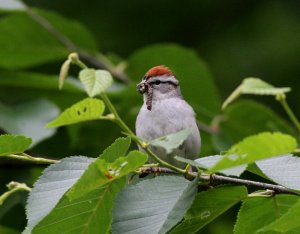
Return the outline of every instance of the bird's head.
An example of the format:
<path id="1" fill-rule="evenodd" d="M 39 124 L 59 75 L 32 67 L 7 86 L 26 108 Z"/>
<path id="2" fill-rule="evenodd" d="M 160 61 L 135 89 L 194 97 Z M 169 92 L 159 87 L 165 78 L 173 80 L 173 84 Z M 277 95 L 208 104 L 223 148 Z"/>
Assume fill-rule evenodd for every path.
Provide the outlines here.
<path id="1" fill-rule="evenodd" d="M 175 77 L 172 72 L 169 68 L 163 65 L 153 67 L 148 70 L 143 79 L 137 86 L 137 90 L 142 94 L 144 94 L 145 99 L 148 111 L 152 109 L 152 101 L 162 100 L 163 99 L 177 96 L 181 97 L 179 85 L 179 81 Z"/>

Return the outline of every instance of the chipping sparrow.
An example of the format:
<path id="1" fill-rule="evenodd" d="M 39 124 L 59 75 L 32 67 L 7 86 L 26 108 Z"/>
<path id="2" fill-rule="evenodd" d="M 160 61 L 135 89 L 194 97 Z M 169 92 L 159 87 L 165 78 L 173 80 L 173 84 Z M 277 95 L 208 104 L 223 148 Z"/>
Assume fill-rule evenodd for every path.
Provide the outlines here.
<path id="1" fill-rule="evenodd" d="M 196 123 L 195 114 L 192 108 L 183 98 L 180 91 L 179 82 L 168 68 L 162 65 L 151 68 L 148 72 L 147 72 L 142 81 L 137 86 L 137 90 L 143 95 L 144 101 L 136 120 L 136 132 L 137 136 L 145 140 L 152 140 L 156 138 L 180 131 L 187 128 L 191 128 L 192 132 L 180 147 L 176 149 L 170 154 L 166 154 L 166 151 L 162 148 L 150 146 L 150 149 L 158 156 L 162 159 L 174 165 L 182 167 L 184 165 L 173 159 L 175 155 L 191 159 L 197 158 L 200 151 L 201 143 L 200 134 Z"/>

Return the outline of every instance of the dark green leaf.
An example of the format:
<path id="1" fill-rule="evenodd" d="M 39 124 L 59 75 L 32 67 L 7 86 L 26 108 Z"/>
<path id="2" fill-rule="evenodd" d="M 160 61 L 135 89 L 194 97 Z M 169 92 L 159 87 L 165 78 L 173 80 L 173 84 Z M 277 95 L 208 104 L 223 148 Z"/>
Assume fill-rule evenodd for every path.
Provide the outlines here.
<path id="1" fill-rule="evenodd" d="M 230 147 L 237 142 L 248 136 L 259 133 L 265 131 L 280 131 L 280 132 L 292 135 L 296 135 L 295 131 L 292 128 L 287 122 L 276 113 L 268 107 L 254 101 L 248 100 L 242 100 L 234 103 L 225 109 L 223 118 L 219 125 L 219 132 L 213 135 L 213 139 L 216 150 L 221 151 L 227 150 Z"/>
<path id="2" fill-rule="evenodd" d="M 9 133 L 16 134 L 20 134 L 25 135 L 32 138 L 32 146 L 51 136 L 55 133 L 55 129 L 44 129 L 45 124 L 49 122 L 53 118 L 58 115 L 59 111 L 57 107 L 52 103 L 46 100 L 37 100 L 16 105 L 11 107 L 5 106 L 0 103 L 0 127 Z"/>
<path id="3" fill-rule="evenodd" d="M 220 170 L 245 164 L 249 164 L 261 159 L 268 158 L 279 155 L 289 153 L 295 150 L 297 146 L 297 142 L 292 136 L 280 133 L 272 133 L 266 132 L 260 134 L 248 137 L 231 147 L 223 158 L 214 166 L 209 170 L 212 172 L 220 171 Z"/>
<path id="4" fill-rule="evenodd" d="M 199 193 L 196 197 L 191 207 L 185 216 L 183 221 L 170 232 L 173 233 L 195 233 L 213 220 L 239 202 L 247 196 L 247 191 L 246 187 L 242 186 L 223 186 Z"/>
<path id="5" fill-rule="evenodd" d="M 56 38 L 53 37 L 49 32 L 44 29 L 36 22 L 23 12 L 5 17 L 0 19 L 0 67 L 11 68 L 21 68 L 39 65 L 48 62 L 59 60 L 65 58 L 69 51 L 61 45 Z M 18 30 L 16 30 L 16 25 L 18 25 Z"/>
<path id="6" fill-rule="evenodd" d="M 67 190 L 78 180 L 84 171 L 88 166 L 94 159 L 92 159 L 85 157 L 75 156 L 77 157 L 73 157 L 62 159 L 60 163 L 55 164 L 48 167 L 40 178 L 35 184 L 29 196 L 26 208 L 27 217 L 28 221 L 27 227 L 24 233 L 29 233 L 44 217 L 48 215 L 50 211 L 54 208 L 59 201 Z"/>
<path id="7" fill-rule="evenodd" d="M 32 141 L 31 140 L 31 139 L 21 135 L 1 135 L 0 138 L 0 156 L 4 156 L 6 155 L 22 153 L 27 149 L 28 149 Z"/>
<path id="8" fill-rule="evenodd" d="M 157 147 L 161 147 L 165 149 L 167 154 L 173 153 L 172 152 L 172 151 L 180 146 L 192 132 L 192 129 L 188 128 L 178 132 L 164 136 L 160 137 L 149 142 L 152 145 Z"/>
<path id="9" fill-rule="evenodd" d="M 78 123 L 84 121 L 95 120 L 100 119 L 104 111 L 105 107 L 103 101 L 98 99 L 86 98 L 67 109 L 62 113 L 55 119 L 49 123 L 48 123 L 46 127 L 49 128 L 56 127 L 73 124 Z"/>
<path id="10" fill-rule="evenodd" d="M 128 232 L 133 233 L 165 233 L 172 228 L 175 224 L 181 220 L 187 210 L 190 206 L 197 191 L 197 180 L 190 182 L 181 177 L 175 176 L 161 176 L 151 179 L 142 181 L 135 185 L 128 186 L 117 196 L 116 203 L 113 213 L 112 233 L 124 233 Z"/>
<path id="11" fill-rule="evenodd" d="M 288 211 L 290 207 L 296 203 L 300 197 L 292 195 L 287 195 L 281 194 L 283 195 L 277 195 L 273 197 L 269 198 L 250 198 L 245 200 L 239 212 L 237 221 L 234 228 L 234 234 L 242 234 L 257 233 L 258 230 L 271 223 L 275 220 L 279 218 Z M 268 234 L 271 232 L 267 232 Z"/>
<path id="12" fill-rule="evenodd" d="M 290 233 L 290 231 L 296 229 L 300 231 L 300 224 L 298 218 L 295 217 L 300 217 L 300 199 L 298 199 L 298 202 L 297 202 L 291 206 L 291 208 L 287 210 L 287 212 L 283 214 L 280 218 L 276 219 L 274 222 L 263 228 L 259 231 L 276 231 L 282 233 Z"/>

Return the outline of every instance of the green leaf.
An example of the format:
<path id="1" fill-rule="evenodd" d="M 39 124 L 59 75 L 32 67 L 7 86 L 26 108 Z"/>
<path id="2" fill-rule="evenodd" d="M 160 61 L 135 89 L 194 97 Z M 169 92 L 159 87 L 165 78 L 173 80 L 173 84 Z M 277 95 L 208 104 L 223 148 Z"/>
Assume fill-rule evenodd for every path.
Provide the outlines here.
<path id="1" fill-rule="evenodd" d="M 19 230 L 8 227 L 7 227 L 0 225 L 0 233 L 5 234 L 18 234 L 20 233 Z"/>
<path id="2" fill-rule="evenodd" d="M 131 142 L 131 138 L 129 136 L 125 138 L 123 137 L 116 139 L 114 143 L 107 148 L 105 150 L 99 157 L 99 158 L 104 160 L 109 163 L 111 163 L 113 162 L 120 157 L 125 155 L 127 152 L 130 146 Z"/>
<path id="3" fill-rule="evenodd" d="M 81 70 L 79 74 L 79 78 L 80 80 L 83 84 L 87 93 L 88 93 L 89 97 L 93 97 L 103 92 L 111 86 L 113 82 L 113 80 L 111 75 L 108 71 L 104 70 L 98 70 L 86 68 L 86 69 Z"/>
<path id="4" fill-rule="evenodd" d="M 282 233 L 289 233 L 289 231 L 290 231 L 297 228 L 297 230 L 300 230 L 300 225 L 298 217 L 300 216 L 300 201 L 298 198 L 298 202 L 297 202 L 291 206 L 291 208 L 287 210 L 287 212 L 283 214 L 280 218 L 277 219 L 273 222 L 260 230 L 261 231 L 271 231 L 269 230 L 276 231 Z"/>
<path id="5" fill-rule="evenodd" d="M 34 66 L 62 59 L 68 55 L 68 50 L 61 45 L 58 40 L 51 35 L 48 31 L 44 29 L 35 21 L 25 13 L 20 12 L 20 13 L 1 18 L 0 23 L 0 67 L 17 69 L 18 68 L 22 68 Z M 18 30 L 16 30 L 15 25 L 18 25 Z"/>
<path id="6" fill-rule="evenodd" d="M 299 200 L 299 196 L 281 194 L 270 198 L 263 198 L 259 197 L 246 199 L 243 203 L 241 208 L 239 211 L 237 221 L 234 228 L 234 234 L 241 234 L 258 233 L 257 231 L 279 218 L 287 212 L 291 206 L 292 206 Z"/>
<path id="7" fill-rule="evenodd" d="M 224 156 L 219 155 L 215 155 L 213 156 L 209 156 L 200 158 L 193 160 L 188 159 L 181 157 L 177 156 L 173 157 L 177 160 L 201 169 L 208 169 L 212 167 L 218 163 L 223 157 Z M 248 165 L 241 165 L 239 166 L 238 166 L 222 170 L 219 171 L 219 173 L 230 176 L 238 176 L 238 177 L 246 170 L 247 166 Z"/>
<path id="8" fill-rule="evenodd" d="M 47 128 L 63 126 L 81 122 L 85 121 L 94 120 L 100 119 L 104 111 L 105 107 L 104 103 L 100 100 L 98 99 L 86 98 L 67 109 L 62 113 L 55 119 L 46 125 Z"/>
<path id="9" fill-rule="evenodd" d="M 31 139 L 21 135 L 0 135 L 0 156 L 6 156 L 6 155 L 22 153 L 29 148 L 30 145 L 32 141 L 31 140 Z"/>
<path id="10" fill-rule="evenodd" d="M 83 195 L 92 191 L 95 189 L 110 183 L 115 180 L 120 178 L 132 172 L 142 166 L 148 159 L 147 155 L 144 154 L 138 151 L 131 151 L 126 157 L 122 157 L 119 154 L 118 157 L 114 162 L 110 163 L 107 162 L 100 157 L 92 163 L 80 179 L 70 190 L 67 194 L 71 201 Z M 107 155 L 113 152 L 112 147 L 106 151 L 102 154 Z M 118 142 L 113 145 L 113 148 L 119 144 Z"/>
<path id="11" fill-rule="evenodd" d="M 34 234 L 61 233 L 63 231 L 73 234 L 82 233 L 92 234 L 99 233 L 109 233 L 110 223 L 111 225 L 112 208 L 115 197 L 121 188 L 126 185 L 126 178 L 124 177 L 97 188 L 89 193 L 77 199 L 70 201 L 67 196 L 64 196 L 50 214 L 41 221 L 34 229 L 32 233 Z"/>
<path id="12" fill-rule="evenodd" d="M 219 187 L 206 191 L 199 193 L 196 197 L 191 207 L 187 212 L 185 216 L 183 221 L 170 232 L 173 233 L 195 233 L 216 218 L 246 197 L 247 195 L 247 191 L 246 187 L 242 186 L 222 186 L 224 187 Z"/>
<path id="13" fill-rule="evenodd" d="M 295 157 L 290 154 L 286 154 L 288 155 L 283 155 L 276 157 L 257 161 L 256 164 L 263 173 L 270 179 L 275 182 L 288 188 L 300 191 L 300 159 L 299 157 Z"/>
<path id="14" fill-rule="evenodd" d="M 53 118 L 58 115 L 59 111 L 57 107 L 52 103 L 46 100 L 36 100 L 19 104 L 11 107 L 5 106 L 0 103 L 0 127 L 9 133 L 14 134 L 20 134 L 28 136 L 32 139 L 32 143 L 31 148 L 43 140 L 50 137 L 55 133 L 55 129 L 45 129 L 44 126 L 48 122 Z"/>
<path id="15" fill-rule="evenodd" d="M 242 94 L 264 95 L 271 95 L 273 96 L 282 95 L 291 90 L 289 87 L 277 88 L 258 78 L 254 78 L 250 77 L 252 78 L 245 78 L 240 86 L 237 87 L 232 93 L 224 102 L 222 106 L 222 109 L 224 109 L 232 102 L 236 99 Z"/>
<path id="16" fill-rule="evenodd" d="M 88 166 L 94 159 L 92 159 L 85 157 L 75 156 L 77 157 L 73 157 L 62 159 L 59 163 L 51 165 L 45 170 L 39 180 L 35 183 L 33 188 L 29 195 L 26 208 L 26 211 L 28 222 L 25 233 L 29 233 L 44 217 L 48 215 L 50 211 L 54 208 L 59 201 L 67 190 L 78 180 L 84 171 Z"/>
<path id="17" fill-rule="evenodd" d="M 296 133 L 292 127 L 282 118 L 276 113 L 268 107 L 254 101 L 248 100 L 241 100 L 234 103 L 225 109 L 224 114 L 222 121 L 218 124 L 219 131 L 215 134 L 213 136 L 214 145 L 217 151 L 222 151 L 226 150 L 234 144 L 239 141 L 248 136 L 260 133 L 266 131 L 274 132 L 278 131 L 284 133 L 296 136 Z"/>
<path id="18" fill-rule="evenodd" d="M 297 146 L 296 140 L 291 136 L 286 134 L 278 133 L 273 133 L 265 132 L 260 134 L 248 137 L 231 147 L 223 158 L 214 166 L 210 170 L 210 172 L 215 172 L 224 169 L 245 164 L 253 163 L 258 160 L 275 156 L 283 154 L 289 153 L 295 150 Z"/>
<path id="19" fill-rule="evenodd" d="M 181 177 L 175 176 L 161 176 L 151 179 L 142 181 L 135 185 L 131 185 L 121 191 L 116 200 L 116 204 L 113 213 L 112 233 L 124 233 L 128 232 L 133 233 L 165 233 L 171 229 L 174 225 L 180 221 L 191 204 L 197 191 L 197 180 L 190 182 Z"/>
<path id="20" fill-rule="evenodd" d="M 174 73 L 176 77 L 180 82 L 180 86 L 185 99 L 194 109 L 196 113 L 200 116 L 202 121 L 209 123 L 214 116 L 220 111 L 220 99 L 212 76 L 207 66 L 195 51 L 175 44 L 156 44 L 140 49 L 128 58 L 128 65 L 127 72 L 130 78 L 136 82 L 140 82 L 145 74 L 151 67 L 163 64 L 169 67 Z M 138 94 L 136 94 L 134 98 L 138 101 Z M 139 101 L 136 105 L 140 105 Z"/>
<path id="21" fill-rule="evenodd" d="M 188 128 L 178 132 L 170 134 L 169 135 L 160 137 L 149 142 L 151 146 L 161 147 L 165 149 L 167 154 L 173 153 L 172 152 L 172 151 L 180 146 L 187 138 L 191 133 L 192 131 L 192 129 Z"/>
<path id="22" fill-rule="evenodd" d="M 67 18 L 62 15 L 58 14 L 57 12 L 41 10 L 42 9 L 34 9 L 38 15 L 40 15 L 50 22 L 55 29 L 56 30 L 65 36 L 74 44 L 79 48 L 94 53 L 98 51 L 98 47 L 97 42 L 93 35 L 85 25 L 80 22 L 76 20 L 78 18 Z M 74 49 L 69 49 L 69 53 L 74 51 Z"/>

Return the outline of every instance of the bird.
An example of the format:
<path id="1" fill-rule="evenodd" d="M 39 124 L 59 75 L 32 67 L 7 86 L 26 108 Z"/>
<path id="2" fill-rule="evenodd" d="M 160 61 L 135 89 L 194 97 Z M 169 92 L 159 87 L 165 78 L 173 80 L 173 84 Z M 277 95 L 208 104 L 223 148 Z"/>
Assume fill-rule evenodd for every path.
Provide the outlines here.
<path id="1" fill-rule="evenodd" d="M 181 92 L 179 82 L 171 70 L 167 67 L 163 65 L 159 65 L 151 68 L 147 71 L 141 82 L 137 86 L 137 91 L 143 94 L 143 104 L 137 116 L 135 125 L 136 135 L 144 141 L 148 142 L 154 139 L 174 133 L 189 128 L 191 129 L 191 133 L 181 145 L 168 154 L 164 148 L 149 145 L 149 149 L 161 159 L 175 166 L 183 168 L 184 164 L 174 159 L 175 155 L 189 159 L 195 159 L 199 157 L 201 146 L 201 140 L 200 133 L 198 128 L 194 110 L 184 99 Z M 139 150 L 143 151 L 142 147 L 139 145 Z"/>

